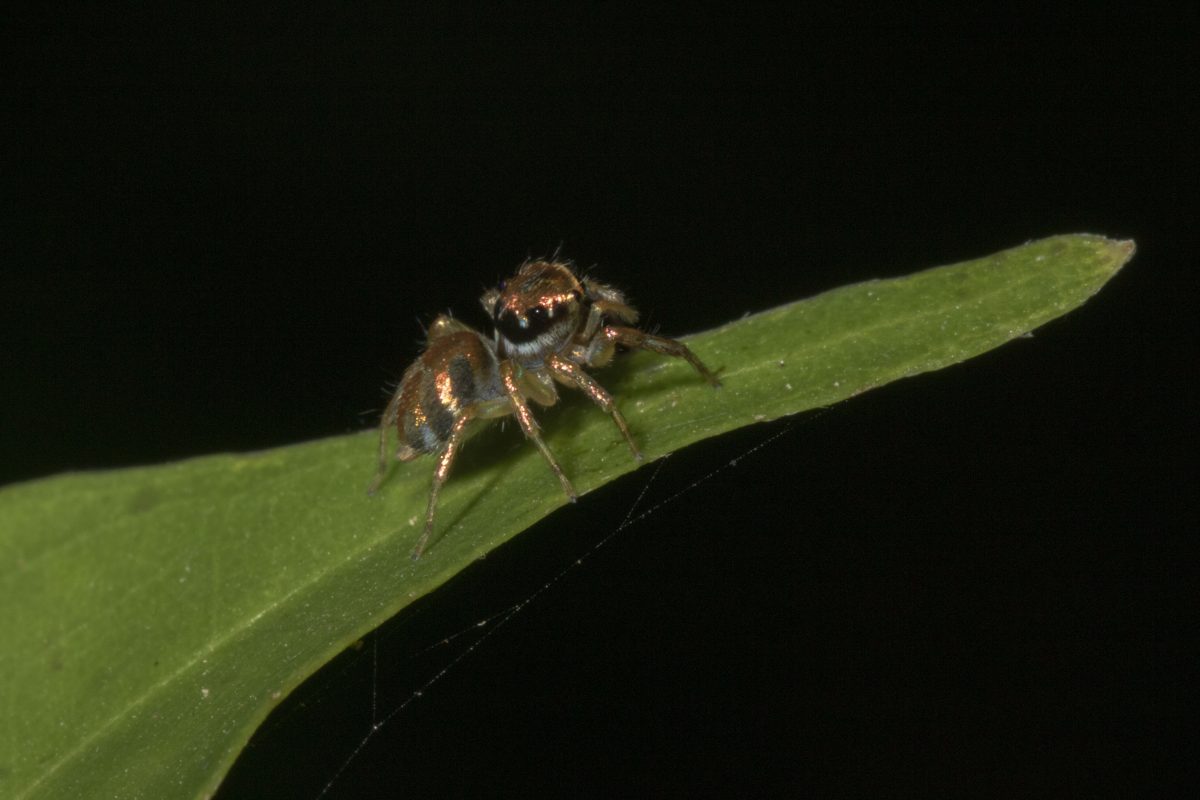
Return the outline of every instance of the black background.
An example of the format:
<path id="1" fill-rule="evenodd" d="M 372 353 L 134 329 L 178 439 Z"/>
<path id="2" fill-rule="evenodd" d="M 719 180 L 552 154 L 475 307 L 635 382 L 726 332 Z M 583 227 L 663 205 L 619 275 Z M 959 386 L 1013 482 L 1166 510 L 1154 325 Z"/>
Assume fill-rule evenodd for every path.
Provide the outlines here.
<path id="1" fill-rule="evenodd" d="M 1136 259 L 1084 308 L 970 364 L 893 385 L 794 422 L 784 435 L 608 543 L 387 725 L 337 780 L 329 797 L 705 794 L 1141 795 L 1182 789 L 1196 715 L 1195 486 L 1197 9 L 1010 18 L 953 11 L 934 17 L 843 9 L 824 19 L 796 7 L 627 13 L 578 6 L 519 18 L 476 9 L 243 12 L 236 16 L 102 9 L 17 18 L 8 31 L 4 129 L 16 137 L 4 152 L 1 482 L 295 442 L 371 427 L 387 383 L 416 355 L 422 324 L 444 309 L 479 325 L 476 296 L 524 259 L 556 250 L 628 290 L 650 324 L 680 335 L 843 284 L 970 258 L 1053 233 L 1090 232 L 1138 240 Z M 547 519 L 336 661 L 275 714 L 236 766 L 220 797 L 314 797 L 369 729 L 373 655 L 378 654 L 380 709 L 394 707 L 462 649 L 450 645 L 413 660 L 408 654 L 524 598 L 607 535 L 647 483 L 652 466 Z M 703 444 L 670 459 L 646 497 L 653 504 L 787 427 L 779 422 Z"/>

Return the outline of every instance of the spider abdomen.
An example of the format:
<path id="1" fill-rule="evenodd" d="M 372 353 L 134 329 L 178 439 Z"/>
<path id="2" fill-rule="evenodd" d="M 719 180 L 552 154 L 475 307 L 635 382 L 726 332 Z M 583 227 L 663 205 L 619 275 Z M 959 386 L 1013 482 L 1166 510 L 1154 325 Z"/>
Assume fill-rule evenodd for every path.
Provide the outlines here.
<path id="1" fill-rule="evenodd" d="M 503 398 L 504 392 L 493 346 L 475 331 L 460 330 L 432 338 L 423 355 L 405 371 L 398 390 L 400 411 L 397 422 L 400 439 L 408 448 L 399 455 L 404 461 L 421 454 L 440 451 L 448 441 L 456 420 L 467 406 Z"/>

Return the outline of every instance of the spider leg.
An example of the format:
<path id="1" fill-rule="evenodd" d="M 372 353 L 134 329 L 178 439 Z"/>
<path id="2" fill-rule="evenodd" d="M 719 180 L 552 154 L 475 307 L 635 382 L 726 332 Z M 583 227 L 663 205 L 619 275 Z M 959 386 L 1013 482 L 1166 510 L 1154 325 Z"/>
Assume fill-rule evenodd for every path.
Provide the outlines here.
<path id="1" fill-rule="evenodd" d="M 719 388 L 722 384 L 715 374 L 684 344 L 676 340 L 647 333 L 638 329 L 618 326 L 608 326 L 603 329 L 602 336 L 609 342 L 633 348 L 638 348 L 686 360 L 713 388 Z"/>
<path id="2" fill-rule="evenodd" d="M 597 405 L 603 410 L 609 413 L 624 437 L 635 459 L 641 461 L 643 457 L 633 437 L 623 416 L 617 408 L 611 395 L 597 382 L 578 365 L 556 354 L 550 356 L 546 361 L 547 367 L 564 382 L 582 391 Z"/>
<path id="3" fill-rule="evenodd" d="M 474 416 L 474 409 L 467 407 L 455 420 L 444 448 L 439 454 L 437 464 L 433 476 L 432 486 L 428 501 L 424 529 L 412 553 L 412 559 L 416 560 L 420 558 L 427 546 L 433 529 L 437 500 L 440 490 L 446 481 L 452 465 L 464 439 L 464 434 L 468 424 Z"/>
<path id="4" fill-rule="evenodd" d="M 398 387 L 388 404 L 380 422 L 379 443 L 379 462 L 377 472 L 367 491 L 368 495 L 374 495 L 386 477 L 389 460 L 387 456 L 387 432 L 389 428 L 395 425 L 398 419 L 401 395 Z"/>
<path id="5" fill-rule="evenodd" d="M 638 316 L 637 310 L 625 303 L 612 300 L 596 299 L 591 304 L 585 324 L 580 336 L 584 340 L 591 340 L 597 331 L 601 328 L 606 317 L 629 324 L 636 323 Z"/>
<path id="6" fill-rule="evenodd" d="M 545 459 L 551 469 L 558 478 L 566 495 L 572 503 L 579 497 L 561 467 L 541 437 L 537 423 L 521 390 L 511 361 L 504 360 L 500 365 L 501 381 L 513 408 L 512 412 L 516 417 L 525 436 L 534 443 Z"/>

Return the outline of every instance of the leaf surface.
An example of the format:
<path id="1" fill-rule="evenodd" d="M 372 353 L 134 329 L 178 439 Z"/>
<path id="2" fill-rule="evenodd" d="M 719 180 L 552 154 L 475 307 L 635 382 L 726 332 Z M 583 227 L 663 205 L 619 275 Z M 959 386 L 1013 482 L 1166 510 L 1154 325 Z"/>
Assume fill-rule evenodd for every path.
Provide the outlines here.
<path id="1" fill-rule="evenodd" d="M 153 467 L 67 475 L 0 489 L 0 798 L 189 798 L 210 796 L 256 727 L 287 693 L 350 643 L 565 502 L 557 481 L 512 425 L 473 440 L 442 495 L 434 541 L 422 560 L 410 561 L 428 493 L 432 459 L 397 465 L 374 500 L 364 494 L 374 468 L 375 433 L 356 434 L 255 453 L 216 455 Z M 722 372 L 725 388 L 714 392 L 683 362 L 639 353 L 599 376 L 617 398 L 649 461 L 721 432 L 838 402 L 891 381 L 951 365 L 1003 344 L 1084 303 L 1133 255 L 1133 244 L 1080 234 L 1041 240 L 981 259 L 896 279 L 855 284 L 745 318 L 687 340 L 700 357 Z M 582 493 L 637 468 L 608 417 L 580 398 L 543 416 L 547 442 Z"/>

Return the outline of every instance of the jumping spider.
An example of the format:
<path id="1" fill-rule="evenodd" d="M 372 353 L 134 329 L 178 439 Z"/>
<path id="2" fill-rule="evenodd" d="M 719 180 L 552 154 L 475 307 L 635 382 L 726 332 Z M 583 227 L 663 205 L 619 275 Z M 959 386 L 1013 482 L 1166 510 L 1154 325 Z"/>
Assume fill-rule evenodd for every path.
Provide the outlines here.
<path id="1" fill-rule="evenodd" d="M 429 329 L 426 349 L 404 374 L 381 419 L 378 472 L 368 491 L 373 495 L 387 475 L 387 430 L 395 424 L 400 439 L 395 458 L 406 462 L 428 452 L 438 455 L 423 531 L 411 557 L 418 559 L 424 551 L 431 535 L 438 496 L 472 421 L 515 415 L 525 436 L 538 448 L 572 503 L 578 495 L 541 436 L 528 401 L 549 407 L 559 399 L 556 383 L 582 391 L 611 417 L 637 460 L 643 459 L 624 418 L 609 393 L 584 370 L 608 365 L 618 347 L 639 348 L 687 360 L 713 388 L 721 382 L 683 343 L 636 329 L 637 313 L 618 289 L 576 274 L 567 263 L 541 260 L 524 263 L 513 277 L 481 296 L 481 303 L 496 328 L 493 342 L 472 328 L 449 317 L 440 315 Z"/>

